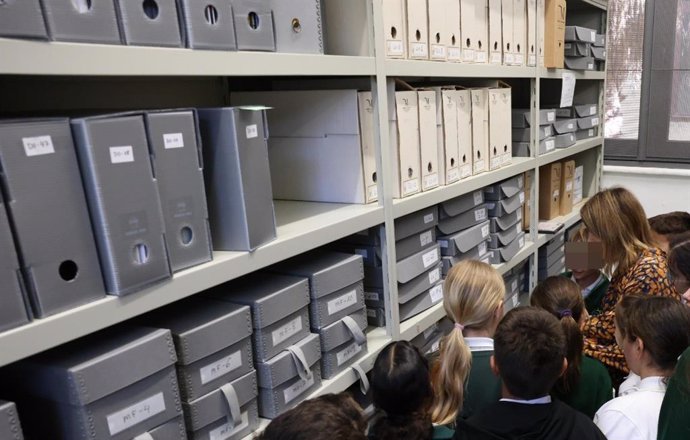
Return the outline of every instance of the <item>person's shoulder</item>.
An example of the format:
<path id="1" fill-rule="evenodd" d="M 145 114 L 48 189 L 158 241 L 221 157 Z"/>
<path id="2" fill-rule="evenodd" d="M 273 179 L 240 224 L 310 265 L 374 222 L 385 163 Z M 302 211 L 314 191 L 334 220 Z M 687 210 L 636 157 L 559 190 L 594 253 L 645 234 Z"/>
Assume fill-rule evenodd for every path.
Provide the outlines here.
<path id="1" fill-rule="evenodd" d="M 588 356 L 582 356 L 582 369 L 593 373 L 599 375 L 608 375 L 608 371 L 604 365 L 599 361 L 595 359 Z"/>
<path id="2" fill-rule="evenodd" d="M 640 255 L 635 265 L 636 268 L 640 268 L 644 267 L 653 266 L 666 265 L 668 260 L 666 254 L 660 249 L 651 247 L 643 250 Z"/>
<path id="3" fill-rule="evenodd" d="M 586 440 L 590 439 L 605 440 L 606 438 L 601 432 L 592 419 L 581 412 L 558 400 L 554 400 L 552 403 L 554 413 L 565 422 L 566 419 L 572 422 L 568 424 L 575 427 L 577 431 L 572 433 L 577 440 Z"/>

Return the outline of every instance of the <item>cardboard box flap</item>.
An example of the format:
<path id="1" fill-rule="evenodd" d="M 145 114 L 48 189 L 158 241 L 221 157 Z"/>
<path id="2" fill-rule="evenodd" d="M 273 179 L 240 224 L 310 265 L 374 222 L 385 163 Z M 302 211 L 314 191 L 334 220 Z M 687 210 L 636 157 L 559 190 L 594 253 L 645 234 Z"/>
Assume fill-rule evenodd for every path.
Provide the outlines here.
<path id="1" fill-rule="evenodd" d="M 487 201 L 492 201 L 501 200 L 515 196 L 519 192 L 524 188 L 524 176 L 519 175 L 504 181 L 484 188 L 484 196 Z"/>
<path id="2" fill-rule="evenodd" d="M 486 221 L 488 217 L 488 214 L 486 206 L 480 206 L 454 217 L 448 217 L 439 221 L 437 227 L 440 232 L 445 235 L 450 235 L 462 230 L 467 229 L 479 223 Z"/>
<path id="3" fill-rule="evenodd" d="M 183 402 L 183 408 L 186 420 L 187 428 L 190 431 L 196 431 L 220 419 L 229 417 L 229 407 L 227 399 L 222 389 L 219 389 L 191 402 Z M 257 379 L 256 372 L 252 371 L 229 384 L 233 389 L 240 407 L 245 405 L 256 398 L 258 394 Z"/>
<path id="4" fill-rule="evenodd" d="M 480 205 L 485 202 L 483 190 L 478 190 L 471 193 L 466 194 L 444 202 L 440 203 L 440 213 L 442 218 L 453 217 L 459 215 L 472 209 L 476 206 Z"/>
<path id="5" fill-rule="evenodd" d="M 159 326 L 171 330 L 179 358 L 178 363 L 188 365 L 230 346 L 252 335 L 252 321 L 249 307 L 206 298 L 191 298 L 186 300 L 158 310 L 148 317 L 144 318 L 148 324 Z"/>
<path id="6" fill-rule="evenodd" d="M 591 53 L 595 60 L 599 60 L 602 61 L 606 59 L 606 51 L 604 47 L 600 47 L 592 46 L 591 49 Z"/>
<path id="7" fill-rule="evenodd" d="M 259 362 L 255 363 L 259 381 L 260 388 L 272 389 L 298 376 L 302 366 L 288 348 L 265 362 Z M 321 357 L 321 349 L 320 338 L 318 334 L 311 333 L 306 337 L 292 346 L 299 350 L 303 355 L 307 365 L 305 366 L 311 367 L 318 362 Z"/>
<path id="8" fill-rule="evenodd" d="M 320 330 L 320 336 L 321 352 L 327 352 L 353 339 L 352 333 L 349 329 L 348 325 L 345 325 L 344 318 L 330 325 L 325 327 Z M 362 309 L 348 315 L 362 332 L 366 331 L 367 326 L 366 309 Z"/>
<path id="9" fill-rule="evenodd" d="M 513 128 L 526 128 L 530 127 L 531 121 L 531 113 L 529 109 L 511 109 L 511 123 Z"/>
<path id="10" fill-rule="evenodd" d="M 487 240 L 489 236 L 490 223 L 488 220 L 451 236 L 439 237 L 439 242 L 442 248 L 444 244 L 443 241 L 453 241 L 455 246 L 460 253 L 464 253 L 469 251 L 473 248 L 477 246 L 482 242 Z"/>

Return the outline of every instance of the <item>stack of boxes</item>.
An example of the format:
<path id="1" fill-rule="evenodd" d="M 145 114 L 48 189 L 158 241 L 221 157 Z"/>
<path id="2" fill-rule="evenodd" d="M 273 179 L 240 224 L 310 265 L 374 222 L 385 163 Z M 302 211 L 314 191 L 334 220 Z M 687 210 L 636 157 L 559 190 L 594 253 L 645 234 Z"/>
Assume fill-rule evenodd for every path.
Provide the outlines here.
<path id="1" fill-rule="evenodd" d="M 519 296 L 521 291 L 520 271 L 523 267 L 517 266 L 503 276 L 505 284 L 506 292 L 504 303 L 504 312 L 506 313 L 512 309 L 521 305 Z"/>
<path id="2" fill-rule="evenodd" d="M 604 45 L 605 41 L 605 35 L 599 34 L 593 29 L 577 26 L 565 26 L 565 43 L 564 47 L 565 61 L 565 66 L 570 69 L 577 70 L 596 70 L 599 62 L 603 63 L 606 57 L 606 53 Z"/>
<path id="3" fill-rule="evenodd" d="M 434 357 L 439 351 L 442 338 L 452 331 L 453 327 L 453 323 L 449 318 L 445 317 L 432 325 L 412 339 L 410 343 L 418 348 L 422 354 L 428 357 Z"/>
<path id="4" fill-rule="evenodd" d="M 575 183 L 576 163 L 573 159 L 562 162 L 555 162 L 547 165 L 540 168 L 540 187 L 539 218 L 543 220 L 551 220 L 559 216 L 570 214 L 572 211 L 574 203 Z M 579 189 L 579 196 L 581 200 L 582 189 Z"/>
<path id="5" fill-rule="evenodd" d="M 541 281 L 551 276 L 555 276 L 559 275 L 565 271 L 565 232 L 560 232 L 554 236 L 551 240 L 541 247 L 539 249 L 539 260 L 538 265 L 539 269 L 538 276 L 538 280 Z"/>
<path id="6" fill-rule="evenodd" d="M 514 109 L 512 112 L 512 141 L 513 155 L 517 157 L 527 157 L 531 156 L 531 149 L 530 144 L 532 128 L 531 127 L 531 114 L 529 109 Z M 556 138 L 554 137 L 553 124 L 556 120 L 556 111 L 552 109 L 541 109 L 538 114 L 538 121 L 539 127 L 537 132 L 538 140 L 538 156 L 553 151 L 556 147 Z"/>
<path id="7" fill-rule="evenodd" d="M 578 129 L 578 123 L 577 119 L 568 117 L 562 117 L 558 115 L 565 115 L 565 112 L 560 112 L 556 109 L 556 115 L 557 117 L 553 124 L 553 129 L 555 141 L 555 148 L 561 149 L 569 147 L 575 144 L 577 140 L 575 133 Z"/>
<path id="8" fill-rule="evenodd" d="M 600 120 L 598 115 L 599 113 L 599 106 L 595 103 L 591 103 L 589 104 L 581 104 L 556 110 L 557 116 L 559 118 L 565 118 L 572 121 L 573 119 L 577 123 L 575 135 L 577 141 L 592 138 L 599 135 L 599 128 Z"/>
<path id="9" fill-rule="evenodd" d="M 489 253 L 489 261 L 493 264 L 498 264 L 509 261 L 525 246 L 525 234 L 522 223 L 523 207 L 525 203 L 524 182 L 524 176 L 520 175 L 484 188 L 484 196 L 487 201 L 486 207 L 488 211 L 490 232 L 488 241 Z"/>

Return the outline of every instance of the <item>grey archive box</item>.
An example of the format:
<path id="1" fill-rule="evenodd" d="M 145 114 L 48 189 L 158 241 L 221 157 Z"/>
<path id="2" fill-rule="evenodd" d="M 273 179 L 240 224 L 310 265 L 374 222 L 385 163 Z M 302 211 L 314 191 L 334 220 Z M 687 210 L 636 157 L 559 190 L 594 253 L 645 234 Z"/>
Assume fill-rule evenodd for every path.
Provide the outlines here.
<path id="1" fill-rule="evenodd" d="M 146 324 L 159 326 L 171 331 L 178 356 L 177 369 L 181 395 L 184 401 L 194 400 L 247 373 L 253 369 L 253 361 L 251 340 L 252 328 L 251 314 L 249 307 L 205 298 L 192 298 L 158 310 L 145 318 Z"/>
<path id="2" fill-rule="evenodd" d="M 566 248 L 562 247 L 555 250 L 549 254 L 544 254 L 540 253 L 538 258 L 540 267 L 549 267 L 562 260 L 565 256 L 565 249 Z"/>
<path id="3" fill-rule="evenodd" d="M 266 389 L 274 389 L 303 373 L 305 374 L 310 370 L 311 366 L 317 363 L 321 357 L 320 340 L 319 335 L 310 333 L 304 338 L 265 362 L 257 362 L 256 368 L 258 379 L 259 387 Z"/>
<path id="4" fill-rule="evenodd" d="M 310 325 L 308 307 L 310 301 L 308 280 L 305 278 L 265 273 L 255 273 L 232 283 L 212 289 L 207 295 L 226 301 L 250 306 L 252 315 L 255 362 L 261 362 L 271 358 L 287 347 L 302 339 L 309 334 Z"/>
<path id="5" fill-rule="evenodd" d="M 271 419 L 275 418 L 290 408 L 295 406 L 306 398 L 310 393 L 321 385 L 321 380 L 320 367 L 317 362 L 311 368 L 307 377 L 303 377 L 297 376 L 275 388 L 271 389 L 259 388 L 259 413 L 261 417 Z"/>
<path id="6" fill-rule="evenodd" d="M 539 256 L 545 255 L 543 256 L 549 255 L 554 252 L 562 248 L 565 244 L 565 233 L 563 232 L 556 235 L 544 245 L 539 248 Z"/>
<path id="7" fill-rule="evenodd" d="M 598 130 L 594 128 L 589 128 L 591 129 L 578 130 L 575 134 L 576 139 L 577 141 L 589 139 L 596 137 L 597 135 Z"/>
<path id="8" fill-rule="evenodd" d="M 490 232 L 495 233 L 509 229 L 522 220 L 522 210 L 518 209 L 512 213 L 507 214 L 501 217 L 496 217 L 490 218 Z"/>
<path id="9" fill-rule="evenodd" d="M 118 26 L 114 0 L 107 0 L 78 2 L 71 0 L 41 0 L 44 15 L 50 38 L 57 41 L 63 41 L 110 44 L 121 44 L 120 32 Z"/>
<path id="10" fill-rule="evenodd" d="M 493 202 L 487 203 L 488 212 L 490 217 L 501 217 L 507 214 L 511 213 L 520 208 L 523 204 L 525 200 L 525 195 L 523 191 L 520 192 L 509 198 Z"/>
<path id="11" fill-rule="evenodd" d="M 556 138 L 554 137 L 547 137 L 539 142 L 538 151 L 539 155 L 542 155 L 548 153 L 552 151 L 556 148 Z"/>
<path id="12" fill-rule="evenodd" d="M 524 175 L 519 175 L 514 177 L 492 185 L 490 185 L 484 188 L 484 196 L 487 201 L 494 201 L 501 200 L 512 197 L 519 193 L 524 187 Z"/>
<path id="13" fill-rule="evenodd" d="M 144 122 L 141 115 L 124 114 L 71 120 L 83 180 L 107 292 L 116 295 L 124 295 L 170 278 L 171 272 L 164 240 L 164 225 L 158 189 L 152 171 Z"/>
<path id="14" fill-rule="evenodd" d="M 489 249 L 498 249 L 504 247 L 508 245 L 517 238 L 518 234 L 523 231 L 523 226 L 521 220 L 517 224 L 503 231 L 498 232 L 490 234 L 490 240 L 488 241 L 488 245 Z"/>
<path id="15" fill-rule="evenodd" d="M 29 322 L 29 318 L 27 314 L 27 306 L 24 301 L 23 292 L 23 285 L 16 252 L 2 196 L 0 192 L 0 247 L 3 251 L 0 254 L 0 277 L 3 281 L 3 288 L 0 294 L 0 303 L 2 303 L 0 310 L 0 331 L 7 330 Z"/>
<path id="16" fill-rule="evenodd" d="M 464 230 L 452 235 L 439 237 L 438 242 L 440 246 L 441 252 L 444 256 L 453 256 L 457 254 L 466 253 L 483 242 L 488 241 L 490 234 L 490 221 L 487 220 L 468 229 Z"/>
<path id="17" fill-rule="evenodd" d="M 553 127 L 555 134 L 559 134 L 572 133 L 576 131 L 578 127 L 577 119 L 571 118 L 559 118 L 554 122 Z"/>
<path id="18" fill-rule="evenodd" d="M 549 266 L 544 266 L 540 267 L 538 274 L 538 278 L 540 281 L 548 277 L 553 276 L 557 276 L 561 274 L 566 271 L 565 262 L 565 255 L 559 259 L 557 259 L 554 263 Z"/>
<path id="19" fill-rule="evenodd" d="M 276 45 L 274 32 L 273 13 L 268 2 L 261 0 L 231 0 L 234 25 L 238 50 L 269 51 L 276 51 Z M 294 2 L 290 2 L 293 7 Z"/>
<path id="20" fill-rule="evenodd" d="M 529 142 L 513 142 L 512 147 L 513 157 L 531 157 L 531 146 Z"/>
<path id="21" fill-rule="evenodd" d="M 231 0 L 177 0 L 179 7 L 179 13 L 184 29 L 185 43 L 188 48 L 199 49 L 237 50 Z"/>
<path id="22" fill-rule="evenodd" d="M 385 309 L 381 308 L 367 308 L 367 316 L 368 324 L 375 327 L 386 327 Z"/>
<path id="23" fill-rule="evenodd" d="M 591 50 L 591 55 L 594 59 L 598 61 L 602 61 L 606 60 L 606 49 L 603 47 L 597 47 L 593 46 L 589 49 Z"/>
<path id="24" fill-rule="evenodd" d="M 565 42 L 576 42 L 595 43 L 597 34 L 595 30 L 589 28 L 578 26 L 565 26 Z"/>
<path id="25" fill-rule="evenodd" d="M 182 414 L 175 368 L 176 356 L 171 334 L 167 330 L 138 327 L 131 328 L 115 327 L 54 349 L 15 364 L 5 373 L 18 405 L 32 408 L 22 415 L 24 431 L 32 438 L 108 440 L 128 440 L 150 431 Z"/>
<path id="26" fill-rule="evenodd" d="M 322 353 L 321 362 L 321 371 L 322 379 L 328 379 L 332 378 L 352 365 L 367 353 L 367 341 L 365 335 L 363 338 L 347 342 L 338 347 L 330 351 Z"/>
<path id="27" fill-rule="evenodd" d="M 595 115 L 593 116 L 584 117 L 577 119 L 577 125 L 580 130 L 584 130 L 593 128 L 598 127 L 600 121 L 598 116 Z"/>
<path id="28" fill-rule="evenodd" d="M 596 67 L 594 58 L 590 56 L 584 57 L 571 57 L 565 56 L 565 67 L 569 69 L 576 70 L 595 70 Z"/>
<path id="29" fill-rule="evenodd" d="M 399 305 L 400 320 L 403 321 L 408 319 L 428 309 L 437 304 L 441 303 L 443 299 L 443 283 L 439 282 L 438 284 L 414 298 L 405 303 Z"/>
<path id="30" fill-rule="evenodd" d="M 166 232 L 166 243 L 171 266 L 174 272 L 212 260 L 211 241 L 201 156 L 201 144 L 197 129 L 196 113 L 192 110 L 149 112 L 144 115 L 150 149 L 161 201 Z"/>
<path id="31" fill-rule="evenodd" d="M 400 240 L 395 242 L 396 255 L 396 259 L 399 260 L 406 258 L 416 253 L 433 245 L 436 240 L 436 230 L 432 228 L 428 230 Z"/>
<path id="32" fill-rule="evenodd" d="M 273 13 L 276 51 L 287 53 L 301 53 L 324 54 L 324 44 L 323 13 L 322 8 L 323 0 L 293 0 L 289 2 L 282 0 L 269 0 L 268 4 Z"/>
<path id="33" fill-rule="evenodd" d="M 68 121 L 64 119 L 39 119 L 0 122 L 0 175 L 3 179 L 8 218 L 12 224 L 26 289 L 35 315 L 41 317 L 57 313 L 103 297 L 105 292 L 80 172 Z"/>
<path id="34" fill-rule="evenodd" d="M 435 206 L 395 219 L 394 220 L 395 240 L 397 241 L 410 236 L 424 231 L 434 227 L 438 222 L 438 214 L 437 207 Z"/>
<path id="35" fill-rule="evenodd" d="M 483 190 L 478 190 L 471 193 L 468 193 L 450 200 L 444 202 L 439 205 L 439 218 L 440 220 L 451 217 L 454 217 L 466 212 L 484 203 L 485 200 Z"/>
<path id="36" fill-rule="evenodd" d="M 140 2 L 128 0 L 116 0 L 120 31 L 125 44 L 132 45 L 173 47 L 181 47 L 183 42 L 178 18 L 176 0 L 158 0 L 151 2 Z"/>
<path id="37" fill-rule="evenodd" d="M 606 37 L 606 35 L 597 33 L 596 35 L 595 42 L 592 44 L 596 47 L 605 47 Z"/>
<path id="38" fill-rule="evenodd" d="M 481 205 L 471 210 L 453 217 L 447 217 L 439 221 L 437 227 L 441 234 L 446 235 L 453 234 L 472 227 L 487 220 L 488 216 L 487 205 Z"/>
<path id="39" fill-rule="evenodd" d="M 525 233 L 521 231 L 518 235 L 516 239 L 508 245 L 498 249 L 494 249 L 489 251 L 490 259 L 490 264 L 500 264 L 504 262 L 510 261 L 524 246 L 525 242 Z"/>
<path id="40" fill-rule="evenodd" d="M 425 249 L 411 256 L 397 262 L 396 264 L 398 275 L 398 279 L 399 283 L 406 283 L 412 280 L 426 271 L 437 265 L 440 261 L 440 256 L 439 245 L 436 244 L 430 248 Z"/>
<path id="41" fill-rule="evenodd" d="M 532 128 L 512 128 L 512 138 L 513 142 L 530 142 Z M 547 137 L 552 135 L 553 130 L 551 125 L 543 125 L 538 128 L 538 139 L 542 140 Z"/>
<path id="42" fill-rule="evenodd" d="M 557 135 L 555 138 L 555 147 L 560 149 L 569 147 L 575 144 L 577 140 L 575 133 L 564 133 L 566 134 Z"/>
<path id="43" fill-rule="evenodd" d="M 485 240 L 467 252 L 450 256 L 446 256 L 442 257 L 442 272 L 445 277 L 453 266 L 464 260 L 472 260 L 481 261 L 489 264 L 490 257 L 489 252 L 488 244 Z"/>
<path id="44" fill-rule="evenodd" d="M 598 105 L 595 103 L 585 104 L 577 105 L 570 107 L 561 108 L 557 110 L 557 116 L 560 118 L 579 118 L 583 117 L 592 116 L 598 114 Z"/>
<path id="45" fill-rule="evenodd" d="M 398 297 L 400 302 L 406 302 L 410 299 L 433 287 L 442 277 L 442 267 L 441 262 L 438 263 L 420 275 L 403 284 L 399 283 L 398 286 Z"/>
<path id="46" fill-rule="evenodd" d="M 530 127 L 530 120 L 531 114 L 529 109 L 513 109 L 511 115 L 512 128 L 526 128 Z M 556 117 L 556 113 L 554 109 L 540 109 L 538 115 L 538 123 L 540 126 L 552 124 Z"/>
<path id="47" fill-rule="evenodd" d="M 187 434 L 183 416 L 180 415 L 148 431 L 151 439 L 156 440 L 187 440 Z M 148 436 L 144 437 L 148 439 Z"/>
<path id="48" fill-rule="evenodd" d="M 342 345 L 352 341 L 354 339 L 353 330 L 349 327 L 353 324 L 363 332 L 365 331 L 367 326 L 366 309 L 360 309 L 350 314 L 346 317 L 328 326 L 321 329 L 319 334 L 321 347 L 321 352 L 328 352 Z M 347 324 L 345 320 L 349 321 Z"/>
<path id="49" fill-rule="evenodd" d="M 363 283 L 361 280 L 354 284 L 319 298 L 313 298 L 309 304 L 310 316 L 310 321 L 312 330 L 317 331 L 341 319 L 349 314 L 365 307 Z"/>
<path id="50" fill-rule="evenodd" d="M 16 406 L 13 402 L 0 401 L 0 438 L 10 440 L 23 440 L 24 438 Z"/>
<path id="51" fill-rule="evenodd" d="M 256 372 L 252 370 L 248 373 L 199 398 L 192 401 L 183 403 L 184 412 L 189 438 L 194 439 L 228 439 L 239 440 L 254 430 L 258 425 L 257 402 L 258 389 Z"/>
<path id="52" fill-rule="evenodd" d="M 590 55 L 590 47 L 591 47 L 590 43 L 578 42 L 570 42 L 564 44 L 564 52 L 565 56 L 576 57 L 582 57 Z"/>
<path id="53" fill-rule="evenodd" d="M 198 113 L 203 145 L 206 187 L 208 200 L 214 249 L 229 251 L 251 251 L 276 238 L 276 227 L 267 147 L 268 129 L 264 110 L 246 109 L 234 107 L 199 109 Z"/>
<path id="54" fill-rule="evenodd" d="M 20 0 L 0 3 L 0 36 L 12 37 L 46 39 L 48 36 L 39 0 Z"/>

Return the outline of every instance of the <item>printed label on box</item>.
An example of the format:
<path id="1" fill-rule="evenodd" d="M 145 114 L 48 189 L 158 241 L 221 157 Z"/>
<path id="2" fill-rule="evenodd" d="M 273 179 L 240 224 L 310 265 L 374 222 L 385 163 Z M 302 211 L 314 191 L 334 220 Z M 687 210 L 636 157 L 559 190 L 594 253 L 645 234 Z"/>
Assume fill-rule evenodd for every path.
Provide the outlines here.
<path id="1" fill-rule="evenodd" d="M 472 169 L 470 164 L 466 164 L 461 167 L 461 178 L 463 179 L 471 176 L 472 174 Z"/>
<path id="2" fill-rule="evenodd" d="M 493 52 L 491 53 L 490 62 L 492 64 L 501 64 L 501 53 L 499 52 Z"/>
<path id="3" fill-rule="evenodd" d="M 30 157 L 55 153 L 54 147 L 51 136 L 38 136 L 36 137 L 32 137 L 22 138 L 22 142 L 24 147 L 25 153 L 28 157 Z"/>
<path id="4" fill-rule="evenodd" d="M 246 126 L 246 138 L 248 139 L 257 138 L 258 136 L 258 129 L 256 124 L 254 124 Z"/>
<path id="5" fill-rule="evenodd" d="M 467 62 L 471 62 L 474 61 L 475 57 L 475 51 L 472 49 L 463 49 L 462 54 L 463 52 L 463 60 Z"/>
<path id="6" fill-rule="evenodd" d="M 444 45 L 437 45 L 435 44 L 431 46 L 432 48 L 432 58 L 437 59 L 446 59 L 446 46 Z"/>
<path id="7" fill-rule="evenodd" d="M 440 280 L 441 276 L 441 270 L 438 268 L 429 273 L 429 284 L 433 284 Z"/>
<path id="8" fill-rule="evenodd" d="M 460 174 L 458 169 L 456 168 L 452 168 L 454 169 L 449 170 L 447 174 L 447 179 L 448 183 L 451 183 L 456 181 L 460 179 Z"/>
<path id="9" fill-rule="evenodd" d="M 433 264 L 438 262 L 438 253 L 437 249 L 434 249 L 424 254 L 423 253 L 422 259 L 424 268 L 427 268 Z"/>
<path id="10" fill-rule="evenodd" d="M 548 140 L 546 141 L 545 142 L 545 147 L 547 151 L 550 151 L 554 149 L 555 147 L 555 141 L 553 140 Z"/>
<path id="11" fill-rule="evenodd" d="M 590 114 L 596 114 L 597 112 L 597 106 L 593 105 L 594 106 L 590 106 Z"/>
<path id="12" fill-rule="evenodd" d="M 525 200 L 525 193 L 523 192 L 522 191 L 519 195 L 519 199 L 521 204 L 524 204 Z"/>
<path id="13" fill-rule="evenodd" d="M 483 51 L 480 51 L 476 53 L 476 59 L 477 63 L 486 63 L 487 61 L 487 53 Z"/>
<path id="14" fill-rule="evenodd" d="M 424 186 L 426 189 L 438 186 L 439 182 L 438 176 L 437 172 L 429 175 L 425 176 L 424 181 Z"/>
<path id="15" fill-rule="evenodd" d="M 434 216 L 432 212 L 431 214 L 429 214 L 425 215 L 423 219 L 424 223 L 425 224 L 426 224 L 430 223 L 434 221 Z"/>
<path id="16" fill-rule="evenodd" d="M 237 351 L 200 369 L 201 383 L 204 385 L 238 368 L 242 365 L 242 358 L 241 351 Z"/>
<path id="17" fill-rule="evenodd" d="M 587 66 L 587 70 L 593 70 L 594 68 L 594 64 L 592 63 L 588 63 Z"/>
<path id="18" fill-rule="evenodd" d="M 555 190 L 553 193 L 553 198 L 556 199 L 560 196 L 560 192 L 559 190 Z"/>
<path id="19" fill-rule="evenodd" d="M 433 239 L 433 236 L 432 231 L 427 231 L 421 234 L 420 235 L 420 244 L 422 247 L 426 246 L 431 243 L 432 243 Z"/>
<path id="20" fill-rule="evenodd" d="M 357 303 L 357 290 L 353 290 L 332 300 L 327 303 L 327 308 L 329 316 L 341 311 Z"/>
<path id="21" fill-rule="evenodd" d="M 502 157 L 498 156 L 490 159 L 490 169 L 493 170 L 499 168 L 500 168 L 501 162 L 501 158 Z"/>
<path id="22" fill-rule="evenodd" d="M 514 63 L 514 57 L 512 53 L 505 53 L 504 56 L 505 63 L 506 65 L 510 65 Z"/>
<path id="23" fill-rule="evenodd" d="M 380 301 L 380 297 L 378 292 L 365 292 L 364 295 L 365 295 L 365 299 L 369 301 Z"/>
<path id="24" fill-rule="evenodd" d="M 487 212 L 485 208 L 480 208 L 482 209 L 475 210 L 474 215 L 475 213 L 475 221 L 480 221 L 485 220 L 487 216 Z"/>
<path id="25" fill-rule="evenodd" d="M 481 233 L 483 238 L 489 236 L 490 230 L 490 226 L 488 225 L 483 225 L 481 229 Z"/>
<path id="26" fill-rule="evenodd" d="M 294 400 L 314 385 L 315 381 L 313 374 L 310 379 L 306 380 L 300 380 L 290 387 L 284 390 L 284 399 L 286 405 Z"/>
<path id="27" fill-rule="evenodd" d="M 209 433 L 209 440 L 226 440 L 243 430 L 249 426 L 249 417 L 248 412 L 243 412 L 245 413 L 241 413 L 241 422 L 239 425 L 235 426 L 228 422 L 215 429 L 211 430 Z"/>
<path id="28" fill-rule="evenodd" d="M 485 169 L 485 162 L 482 158 L 474 163 L 474 168 L 475 172 L 484 171 Z"/>
<path id="29" fill-rule="evenodd" d="M 451 60 L 460 60 L 461 56 L 461 52 L 460 48 L 454 47 L 449 47 L 448 50 L 448 59 Z"/>
<path id="30" fill-rule="evenodd" d="M 411 44 L 412 54 L 413 57 L 420 57 L 424 58 L 428 57 L 428 48 L 426 43 L 423 43 L 415 42 Z"/>
<path id="31" fill-rule="evenodd" d="M 403 188 L 403 194 L 405 195 L 417 192 L 419 191 L 419 183 L 417 179 L 412 179 L 405 182 L 404 181 Z"/>
<path id="32" fill-rule="evenodd" d="M 402 41 L 396 40 L 388 40 L 387 43 L 387 54 L 390 56 L 402 56 L 404 53 L 404 46 Z"/>
<path id="33" fill-rule="evenodd" d="M 589 137 L 593 137 L 594 135 L 594 129 L 589 129 L 588 131 L 588 135 Z"/>
<path id="34" fill-rule="evenodd" d="M 478 253 L 480 257 L 484 256 L 488 251 L 488 246 L 486 242 L 483 242 L 479 244 L 478 249 Z"/>
<path id="35" fill-rule="evenodd" d="M 107 416 L 107 423 L 111 437 L 142 422 L 166 410 L 164 396 L 162 392 L 148 398 Z"/>
<path id="36" fill-rule="evenodd" d="M 362 351 L 362 346 L 354 342 L 341 351 L 336 354 L 336 362 L 338 367 L 339 367 Z"/>
<path id="37" fill-rule="evenodd" d="M 592 30 L 591 32 L 590 30 L 590 40 L 592 41 L 596 41 L 596 31 Z"/>
<path id="38" fill-rule="evenodd" d="M 429 292 L 432 303 L 436 303 L 442 300 L 443 298 L 443 289 L 442 285 L 438 285 L 431 288 Z"/>
<path id="39" fill-rule="evenodd" d="M 164 149 L 172 149 L 183 148 L 184 146 L 183 133 L 169 133 L 163 135 L 164 145 Z"/>
<path id="40" fill-rule="evenodd" d="M 536 64 L 536 55 L 529 55 L 528 61 L 528 65 L 531 66 L 535 66 Z"/>
<path id="41" fill-rule="evenodd" d="M 300 316 L 290 321 L 286 324 L 280 328 L 272 332 L 272 337 L 273 347 L 283 342 L 288 339 L 292 336 L 298 333 L 302 330 L 302 317 Z"/>
<path id="42" fill-rule="evenodd" d="M 553 122 L 555 119 L 555 112 L 551 111 L 547 112 L 547 121 L 549 122 Z M 550 126 L 549 128 L 549 135 L 550 133 Z"/>
<path id="43" fill-rule="evenodd" d="M 484 199 L 483 200 L 483 195 L 481 190 L 478 190 L 473 193 L 474 204 L 477 205 L 482 203 Z"/>
<path id="44" fill-rule="evenodd" d="M 368 200 L 371 202 L 376 201 L 378 198 L 378 189 L 377 185 L 373 185 L 368 187 Z"/>
<path id="45" fill-rule="evenodd" d="M 118 146 L 114 147 L 110 147 L 109 150 L 111 161 L 111 163 L 115 164 L 131 162 L 134 162 L 133 150 L 132 146 Z"/>

